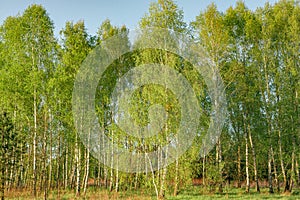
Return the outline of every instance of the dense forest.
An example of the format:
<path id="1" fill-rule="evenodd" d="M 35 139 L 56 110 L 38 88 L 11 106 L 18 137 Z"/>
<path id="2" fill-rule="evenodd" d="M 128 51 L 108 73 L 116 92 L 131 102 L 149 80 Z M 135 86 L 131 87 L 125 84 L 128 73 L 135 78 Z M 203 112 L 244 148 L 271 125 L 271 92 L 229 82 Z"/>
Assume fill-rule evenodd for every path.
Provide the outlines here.
<path id="1" fill-rule="evenodd" d="M 1 26 L 0 37 L 0 195 L 3 199 L 8 194 L 14 191 L 31 191 L 31 197 L 42 197 L 47 199 L 51 191 L 56 191 L 57 199 L 64 190 L 74 192 L 73 198 L 85 196 L 90 188 L 114 192 L 139 191 L 161 198 L 178 195 L 189 186 L 194 184 L 208 192 L 222 194 L 225 188 L 242 188 L 245 193 L 266 189 L 270 193 L 291 193 L 300 186 L 300 80 L 300 1 L 280 0 L 273 5 L 268 4 L 252 12 L 241 0 L 224 12 L 220 12 L 214 4 L 210 5 L 189 24 L 184 21 L 184 12 L 171 0 L 160 0 L 150 4 L 148 12 L 140 19 L 139 26 L 141 30 L 151 27 L 158 27 L 184 34 L 206 51 L 218 70 L 223 81 L 226 97 L 227 117 L 221 134 L 212 150 L 207 154 L 201 156 L 202 139 L 208 129 L 210 117 L 212 113 L 212 103 L 203 77 L 193 71 L 191 64 L 183 61 L 177 56 L 161 50 L 145 50 L 122 56 L 106 70 L 103 81 L 98 83 L 97 98 L 96 110 L 99 116 L 99 124 L 106 136 L 119 145 L 126 140 L 126 147 L 137 153 L 152 151 L 167 143 L 170 136 L 177 127 L 179 115 L 176 100 L 172 94 L 158 86 L 141 88 L 139 92 L 134 93 L 135 102 L 133 114 L 137 116 L 140 124 L 146 124 L 149 104 L 160 103 L 167 113 L 173 116 L 167 120 L 167 127 L 158 137 L 143 141 L 128 137 L 112 123 L 113 113 L 109 99 L 116 80 L 132 67 L 152 62 L 171 65 L 191 81 L 201 108 L 201 121 L 191 147 L 182 155 L 169 165 L 155 171 L 151 169 L 145 172 L 126 173 L 115 167 L 107 166 L 109 154 L 99 160 L 81 140 L 74 124 L 72 108 L 72 95 L 75 78 L 82 63 L 90 52 L 109 38 L 116 35 L 123 37 L 123 41 L 129 40 L 123 47 L 130 49 L 131 45 L 126 25 L 120 26 L 112 25 L 109 19 L 99 23 L 98 32 L 94 35 L 88 35 L 84 21 L 73 22 L 68 20 L 58 36 L 54 36 L 54 23 L 41 5 L 31 5 L 23 12 L 15 16 L 8 16 Z M 138 37 L 143 40 L 143 32 Z"/>

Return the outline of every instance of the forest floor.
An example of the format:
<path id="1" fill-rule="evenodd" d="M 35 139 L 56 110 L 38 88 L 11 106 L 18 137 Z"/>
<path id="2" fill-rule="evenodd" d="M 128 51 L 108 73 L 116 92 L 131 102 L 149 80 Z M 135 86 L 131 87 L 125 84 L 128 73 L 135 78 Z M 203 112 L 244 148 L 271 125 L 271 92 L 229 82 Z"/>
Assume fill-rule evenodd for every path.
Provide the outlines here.
<path id="1" fill-rule="evenodd" d="M 263 199 L 296 200 L 300 200 L 300 189 L 298 188 L 294 189 L 292 193 L 280 193 L 269 194 L 267 188 L 262 188 L 260 194 L 256 193 L 253 188 L 249 194 L 246 194 L 244 189 L 230 188 L 224 188 L 223 194 L 216 194 L 210 193 L 205 190 L 201 187 L 197 186 L 192 186 L 179 192 L 179 193 L 176 197 L 169 194 L 166 195 L 166 199 L 173 200 L 202 200 L 216 199 L 220 200 L 225 199 L 241 199 L 246 200 L 259 199 Z M 60 199 L 63 200 L 73 200 L 86 199 L 95 200 L 102 199 L 106 200 L 115 199 L 138 200 L 152 200 L 156 199 L 155 194 L 148 191 L 147 192 L 138 190 L 139 191 L 113 192 L 109 192 L 106 190 L 98 190 L 90 189 L 85 196 L 83 195 L 80 197 L 75 197 L 73 191 L 59 191 L 61 192 L 53 191 L 49 192 L 47 199 L 52 200 Z M 26 191 L 11 191 L 5 195 L 7 200 L 8 199 L 29 200 L 34 198 L 28 190 Z M 40 194 L 37 200 L 44 199 L 43 194 Z"/>

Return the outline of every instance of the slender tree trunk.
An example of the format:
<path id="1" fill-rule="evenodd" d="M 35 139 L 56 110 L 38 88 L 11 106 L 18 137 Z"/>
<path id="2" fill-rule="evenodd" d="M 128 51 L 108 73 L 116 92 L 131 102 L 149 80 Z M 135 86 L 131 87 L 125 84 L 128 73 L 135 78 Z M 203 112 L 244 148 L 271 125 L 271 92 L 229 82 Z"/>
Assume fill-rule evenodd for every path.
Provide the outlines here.
<path id="1" fill-rule="evenodd" d="M 118 159 L 120 158 L 117 157 L 116 161 L 115 161 L 117 165 L 116 168 L 117 168 L 116 171 L 115 186 L 115 192 L 118 192 L 119 190 L 119 168 L 118 170 L 119 164 L 119 160 Z"/>
<path id="2" fill-rule="evenodd" d="M 23 172 L 24 168 L 23 154 L 21 153 L 20 156 L 20 167 L 19 172 L 18 187 L 20 187 L 21 189 L 23 188 L 24 178 Z M 21 152 L 24 152 L 23 151 L 23 145 L 21 145 Z"/>
<path id="3" fill-rule="evenodd" d="M 175 173 L 174 186 L 174 190 L 173 195 L 176 196 L 177 196 L 178 192 L 179 173 L 179 162 L 178 158 L 176 158 L 175 163 Z"/>
<path id="4" fill-rule="evenodd" d="M 287 179 L 285 167 L 283 159 L 282 147 L 281 138 L 281 134 L 280 129 L 278 133 L 279 138 L 278 140 L 279 150 L 279 154 L 281 169 L 283 177 L 284 183 L 284 192 L 286 192 L 287 191 L 289 187 L 288 185 L 288 181 Z"/>
<path id="5" fill-rule="evenodd" d="M 267 128 L 269 140 L 268 161 L 268 179 L 269 189 L 269 193 L 274 193 L 272 179 L 272 149 L 271 130 L 271 120 L 269 112 L 269 100 L 271 96 L 269 84 L 269 78 L 267 66 L 268 64 L 266 55 L 265 57 L 264 55 L 263 60 L 264 64 L 263 65 L 264 74 L 263 74 L 265 78 L 265 90 L 264 92 L 262 88 L 260 88 L 263 98 L 263 103 L 265 107 L 266 111 L 267 127 Z M 266 90 L 266 94 L 265 92 Z"/>
<path id="6" fill-rule="evenodd" d="M 216 161 L 218 168 L 218 177 L 219 175 L 218 182 L 217 180 L 219 187 L 218 185 L 218 189 L 219 193 L 222 193 L 223 192 L 222 185 L 222 170 L 221 166 L 222 158 L 222 153 L 221 144 L 220 137 L 217 141 L 216 148 Z"/>
<path id="7" fill-rule="evenodd" d="M 240 148 L 240 144 L 238 147 L 238 160 L 237 164 L 238 172 L 238 188 L 241 188 L 241 157 Z"/>
<path id="8" fill-rule="evenodd" d="M 272 168 L 272 159 L 273 149 L 272 145 L 271 130 L 271 123 L 269 117 L 268 110 L 266 114 L 266 115 L 268 127 L 269 144 L 268 157 L 268 176 L 269 192 L 270 194 L 274 193 L 273 185 Z M 268 96 L 270 96 L 269 94 Z"/>
<path id="9" fill-rule="evenodd" d="M 119 188 L 119 171 L 120 170 L 116 169 L 116 179 L 115 188 L 115 192 L 118 192 Z M 118 162 L 118 161 L 117 160 L 117 162 Z"/>
<path id="10" fill-rule="evenodd" d="M 274 153 L 272 150 L 272 158 L 274 173 L 274 180 L 277 187 L 277 191 L 279 194 L 280 190 L 280 186 L 278 178 L 277 168 L 274 155 Z"/>
<path id="11" fill-rule="evenodd" d="M 135 174 L 134 189 L 137 190 L 139 186 L 139 173 L 140 175 L 139 170 L 141 165 L 138 159 L 137 164 L 137 169 L 138 169 L 136 173 Z M 145 153 L 145 148 L 146 150 L 144 143 L 142 143 L 142 148 L 144 151 Z M 145 157 L 145 166 L 147 165 L 146 160 L 147 162 L 146 158 L 146 154 Z M 138 156 L 140 155 L 140 151 L 137 151 Z"/>
<path id="12" fill-rule="evenodd" d="M 89 161 L 90 157 L 90 153 L 88 148 L 87 150 L 87 156 L 86 171 L 86 176 L 84 190 L 84 194 L 86 194 L 86 192 L 88 184 L 89 173 L 90 167 L 90 162 Z"/>
<path id="13" fill-rule="evenodd" d="M 88 183 L 89 173 L 89 162 L 90 156 L 89 158 L 90 151 L 89 153 L 90 145 L 90 130 L 88 130 L 88 133 L 87 144 L 84 157 L 85 161 L 85 165 L 84 170 L 85 168 L 83 179 L 83 183 L 82 181 L 83 185 L 83 190 L 84 196 L 86 196 L 86 192 Z"/>
<path id="14" fill-rule="evenodd" d="M 297 181 L 297 185 L 299 188 L 300 184 L 300 180 L 299 167 L 298 159 L 296 159 L 295 168 L 296 166 L 296 173 L 297 179 L 296 177 Z"/>
<path id="15" fill-rule="evenodd" d="M 109 191 L 112 191 L 113 189 L 113 177 L 114 179 L 113 172 L 113 166 L 114 158 L 113 160 L 114 156 L 113 158 L 114 154 L 113 144 L 114 142 L 114 131 L 112 131 L 112 144 L 111 148 L 112 146 L 111 151 L 111 163 L 110 176 Z"/>
<path id="16" fill-rule="evenodd" d="M 108 171 L 107 167 L 104 166 L 104 181 L 105 187 L 107 190 L 108 186 Z"/>
<path id="17" fill-rule="evenodd" d="M 246 138 L 245 136 L 246 144 L 245 148 L 246 164 L 246 193 L 249 193 L 250 191 L 250 183 L 249 168 L 249 160 L 248 145 L 248 135 L 246 132 Z"/>
<path id="18" fill-rule="evenodd" d="M 138 188 L 138 180 L 139 172 L 136 172 L 135 174 L 135 178 L 134 189 L 137 190 Z"/>
<path id="19" fill-rule="evenodd" d="M 166 191 L 165 181 L 167 173 L 167 165 L 166 165 L 168 157 L 168 148 L 166 148 L 165 157 L 163 158 L 163 155 L 161 155 L 162 159 L 163 159 L 164 159 L 163 166 L 161 181 L 159 196 L 162 200 L 165 196 L 165 189 Z M 167 131 L 167 128 L 166 129 Z M 168 138 L 167 139 L 168 141 Z"/>
<path id="20" fill-rule="evenodd" d="M 14 174 L 13 176 L 15 161 L 15 147 L 13 147 L 12 154 L 12 162 L 10 168 L 9 179 L 7 189 L 9 192 L 13 186 L 14 180 Z"/>
<path id="21" fill-rule="evenodd" d="M 37 172 L 36 165 L 37 167 L 36 160 L 36 147 L 37 143 L 36 139 L 37 135 L 37 102 L 36 95 L 37 97 L 36 90 L 35 88 L 34 91 L 34 100 L 33 104 L 34 108 L 34 127 L 33 144 L 33 194 L 36 199 L 37 193 Z"/>
<path id="22" fill-rule="evenodd" d="M 157 199 L 159 199 L 159 194 L 156 182 L 155 181 L 155 176 L 153 168 L 152 163 L 147 153 L 144 154 L 147 156 L 147 157 L 149 161 L 150 168 L 152 176 L 152 182 L 154 186 Z"/>
<path id="23" fill-rule="evenodd" d="M 5 171 L 5 188 L 7 191 L 7 188 L 9 181 L 7 177 L 8 177 L 8 164 L 7 166 L 8 162 L 7 164 L 8 159 L 7 161 L 8 158 L 6 157 Z"/>
<path id="24" fill-rule="evenodd" d="M 97 186 L 100 187 L 101 185 L 101 174 L 102 176 L 101 172 L 102 171 L 101 168 L 100 158 L 98 161 L 98 167 L 97 182 Z"/>
<path id="25" fill-rule="evenodd" d="M 4 163 L 2 160 L 1 166 L 1 179 L 0 192 L 1 200 L 4 200 L 5 196 L 4 197 L 5 193 L 5 169 L 3 164 L 2 166 L 2 163 L 5 164 Z"/>
<path id="26" fill-rule="evenodd" d="M 76 132 L 75 147 L 75 154 L 76 170 L 76 196 L 80 196 L 80 173 L 81 165 L 80 156 L 81 158 L 80 154 L 80 151 L 78 139 L 78 135 Z"/>
<path id="27" fill-rule="evenodd" d="M 251 147 L 253 159 L 254 175 L 255 180 L 256 184 L 256 191 L 259 192 L 260 192 L 260 190 L 258 178 L 257 166 L 256 155 L 255 147 L 253 143 L 252 136 L 250 128 L 250 124 L 248 124 L 248 134 Z"/>
<path id="28" fill-rule="evenodd" d="M 57 195 L 58 200 L 60 197 L 60 168 L 61 156 L 60 158 L 61 150 L 61 133 L 59 132 L 58 142 L 58 146 L 57 153 L 58 154 L 56 166 L 56 177 L 57 179 L 56 181 Z"/>
<path id="29" fill-rule="evenodd" d="M 174 187 L 173 196 L 177 196 L 178 192 L 179 178 L 179 159 L 178 152 L 176 149 L 176 153 L 175 168 L 175 174 L 174 183 Z M 177 134 L 175 139 L 176 143 L 176 146 L 178 146 L 178 139 Z"/>
<path id="30" fill-rule="evenodd" d="M 47 111 L 45 111 L 44 116 L 44 128 L 43 145 L 43 163 L 43 173 L 42 175 L 44 180 L 43 183 L 44 195 L 44 199 L 46 200 L 48 195 L 47 192 L 48 194 L 47 188 L 48 190 L 47 183 L 48 182 L 47 175 L 47 171 L 46 167 L 47 163 L 47 140 L 48 124 L 47 115 Z"/>
<path id="31" fill-rule="evenodd" d="M 204 187 L 206 187 L 206 155 L 204 155 L 202 162 L 202 175 L 203 173 L 202 178 L 202 182 Z"/>
<path id="32" fill-rule="evenodd" d="M 295 94 L 295 107 L 294 105 L 296 116 L 298 116 L 298 122 L 295 122 L 299 124 L 300 124 L 300 116 L 299 105 L 298 92 L 296 89 Z M 296 168 L 297 180 L 297 184 L 299 188 L 300 186 L 300 179 L 299 164 L 300 154 L 298 150 L 297 154 L 296 163 Z M 298 141 L 300 141 L 300 130 L 299 126 L 297 127 L 296 128 L 296 135 L 298 135 Z"/>
<path id="33" fill-rule="evenodd" d="M 82 182 L 81 180 L 82 186 L 81 187 L 83 190 L 84 195 L 86 194 L 84 193 L 85 189 L 86 177 L 87 173 L 86 175 L 87 159 L 86 161 L 87 157 L 87 151 L 85 148 L 84 153 L 84 163 L 83 170 L 84 168 L 84 173 L 82 177 Z"/>
<path id="34" fill-rule="evenodd" d="M 68 144 L 66 145 L 65 154 L 65 168 L 64 172 L 65 170 L 64 175 L 65 173 L 64 182 L 64 189 L 66 190 L 68 186 Z"/>
<path id="35" fill-rule="evenodd" d="M 293 140 L 293 145 L 292 158 L 292 162 L 291 162 L 292 164 L 291 169 L 290 182 L 289 187 L 290 185 L 289 189 L 289 192 L 292 192 L 293 187 L 294 183 L 295 173 L 295 143 Z"/>
<path id="36" fill-rule="evenodd" d="M 50 141 L 49 146 L 50 146 L 49 151 L 49 174 L 48 189 L 50 190 L 52 187 L 52 127 L 53 129 L 52 125 L 52 121 L 51 110 L 49 113 L 49 117 L 50 121 L 49 123 L 50 129 L 49 127 L 50 132 L 49 130 Z"/>
<path id="37" fill-rule="evenodd" d="M 101 166 L 102 164 L 100 160 L 101 156 L 103 156 L 103 163 L 105 167 L 105 155 L 106 154 L 102 155 L 100 150 L 98 150 L 98 178 L 97 176 L 98 182 L 98 186 L 99 188 L 102 184 L 101 185 L 102 174 L 102 170 Z M 100 146 L 102 145 L 104 146 L 103 142 L 101 145 L 102 137 L 103 137 L 102 134 L 99 134 L 99 142 Z M 102 128 L 101 132 L 104 133 L 104 128 L 102 125 Z"/>
<path id="38" fill-rule="evenodd" d="M 0 160 L 0 167 L 1 173 L 0 177 L 1 181 L 0 186 L 0 194 L 1 200 L 4 200 L 5 196 L 4 197 L 5 193 L 5 166 L 4 168 L 5 164 L 5 159 L 6 161 L 5 156 L 6 156 L 5 149 L 3 146 L 4 144 L 4 138 L 5 134 L 4 131 L 4 127 L 1 127 L 2 131 L 3 130 L 1 134 L 0 153 L 1 151 Z"/>
<path id="39" fill-rule="evenodd" d="M 108 186 L 108 170 L 105 164 L 106 164 L 108 158 L 107 157 L 108 154 L 106 153 L 102 156 L 104 156 L 103 160 L 104 160 L 103 166 L 104 174 L 104 181 L 105 187 L 107 190 Z M 103 142 L 103 147 L 104 145 L 104 140 L 102 140 Z"/>
<path id="40" fill-rule="evenodd" d="M 268 157 L 268 177 L 269 189 L 269 193 L 274 193 L 272 181 L 273 181 L 272 178 L 272 158 L 271 151 L 271 147 L 269 148 Z"/>
<path id="41" fill-rule="evenodd" d="M 82 183 L 82 186 L 81 187 L 83 190 L 84 191 L 86 177 L 86 173 L 87 161 L 87 151 L 88 150 L 84 149 L 84 166 L 82 167 L 84 170 L 81 183 Z"/>
<path id="42" fill-rule="evenodd" d="M 85 170 L 86 168 L 85 172 L 84 181 L 84 188 L 83 186 L 84 191 L 84 195 L 86 195 L 87 185 L 88 185 L 89 169 L 89 158 L 90 160 L 89 155 L 89 143 L 88 146 L 86 150 L 86 165 Z"/>
<path id="43" fill-rule="evenodd" d="M 296 154 L 295 156 L 296 152 L 296 139 L 294 134 L 295 134 L 297 129 L 294 126 L 296 123 L 293 116 L 290 116 L 291 120 L 291 126 L 292 140 L 292 144 L 293 148 L 292 153 L 292 161 L 290 180 L 290 185 L 289 192 L 293 192 L 292 191 L 294 185 L 295 177 L 295 170 Z M 294 110 L 296 114 L 297 112 L 297 108 L 295 105 Z M 293 101 L 296 106 L 297 101 Z M 297 95 L 296 96 L 297 98 Z"/>
<path id="44" fill-rule="evenodd" d="M 28 161 L 25 168 L 24 177 L 25 182 L 24 184 L 25 188 L 32 187 L 31 182 L 32 184 L 31 178 L 29 182 L 28 180 L 29 178 L 27 177 L 30 177 L 29 171 L 30 173 L 31 169 L 30 171 L 31 167 L 31 161 L 32 160 Z M 31 152 L 31 148 L 29 147 L 27 147 L 27 150 L 28 158 L 31 158 L 32 157 Z M 31 124 L 27 125 L 30 126 L 30 125 Z"/>
<path id="45" fill-rule="evenodd" d="M 70 187 L 72 190 L 75 186 L 76 182 L 75 182 L 76 166 L 76 159 L 73 159 L 73 157 L 70 162 L 71 166 L 70 164 L 70 168 L 71 174 L 70 172 L 70 177 L 69 184 L 70 182 Z M 74 153 L 74 158 L 76 158 L 76 150 L 74 151 L 75 155 Z M 72 155 L 70 156 L 72 157 Z"/>
<path id="46" fill-rule="evenodd" d="M 165 181 L 167 173 L 167 168 L 166 165 L 163 169 L 161 180 L 161 182 L 159 196 L 162 200 L 165 196 L 165 189 L 166 191 L 165 185 Z"/>

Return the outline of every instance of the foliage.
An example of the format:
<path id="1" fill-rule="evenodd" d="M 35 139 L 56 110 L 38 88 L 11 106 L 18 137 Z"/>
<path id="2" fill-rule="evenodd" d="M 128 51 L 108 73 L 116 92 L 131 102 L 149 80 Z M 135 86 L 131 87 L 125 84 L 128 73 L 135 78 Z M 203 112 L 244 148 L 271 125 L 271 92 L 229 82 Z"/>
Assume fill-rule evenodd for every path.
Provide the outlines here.
<path id="1" fill-rule="evenodd" d="M 190 25 L 185 22 L 183 12 L 173 0 L 159 0 L 150 4 L 149 11 L 141 19 L 139 24 L 141 31 L 134 44 L 130 44 L 129 31 L 125 25 L 119 27 L 106 20 L 100 24 L 98 32 L 94 35 L 89 35 L 83 21 L 66 23 L 60 34 L 61 38 L 56 38 L 53 33 L 54 25 L 46 10 L 41 5 L 31 5 L 21 14 L 7 17 L 0 28 L 0 146 L 1 192 L 21 189 L 32 190 L 34 196 L 43 194 L 44 198 L 57 198 L 61 190 L 75 190 L 77 195 L 82 195 L 82 188 L 87 198 L 103 197 L 108 198 L 128 197 L 136 192 L 145 192 L 147 197 L 178 199 L 198 199 L 200 195 L 210 193 L 203 199 L 216 198 L 298 198 L 300 182 L 300 109 L 299 105 L 300 81 L 300 8 L 299 1 L 289 0 L 281 0 L 273 5 L 268 3 L 252 12 L 241 0 L 222 13 L 213 3 L 200 13 Z M 127 145 L 127 148 L 138 153 L 154 150 L 169 142 L 169 137 L 174 135 L 181 117 L 178 101 L 172 92 L 158 85 L 147 85 L 134 92 L 130 109 L 136 123 L 143 126 L 149 124 L 149 108 L 159 103 L 170 116 L 159 135 L 142 141 L 134 137 L 130 137 L 113 122 L 114 113 L 111 108 L 115 106 L 110 97 L 118 79 L 135 67 L 146 64 L 155 63 L 169 66 L 183 75 L 190 82 L 200 104 L 202 112 L 199 130 L 191 148 L 181 157 L 167 167 L 156 171 L 150 170 L 145 173 L 125 173 L 99 162 L 81 142 L 75 130 L 72 113 L 72 93 L 75 77 L 81 64 L 89 53 L 98 45 L 102 45 L 104 41 L 113 36 L 121 37 L 124 42 L 117 51 L 129 50 L 141 44 L 164 39 L 164 35 L 159 32 L 147 32 L 149 27 L 166 28 L 170 36 L 176 31 L 182 33 L 195 40 L 199 46 L 207 51 L 210 59 L 214 62 L 224 81 L 227 98 L 228 118 L 215 149 L 203 158 L 199 154 L 203 136 L 208 128 L 212 105 L 204 80 L 191 65 L 179 56 L 161 49 L 145 49 L 128 53 L 120 57 L 107 68 L 98 84 L 96 95 L 96 110 L 101 128 L 112 141 L 121 147 Z M 251 190 L 253 181 L 262 195 L 254 194 Z M 169 45 L 175 48 L 181 45 L 175 40 L 169 40 Z M 191 186 L 194 180 L 198 180 L 202 186 Z M 280 194 L 281 191 L 292 195 L 287 197 Z M 95 195 L 90 193 L 90 188 L 95 188 Z M 68 194 L 60 198 L 73 198 Z M 245 189 L 249 194 L 241 196 Z M 274 196 L 266 193 L 278 192 Z M 102 158 L 107 163 L 108 157 Z M 102 190 L 98 196 L 98 188 Z M 137 198 L 145 196 L 137 194 Z"/>

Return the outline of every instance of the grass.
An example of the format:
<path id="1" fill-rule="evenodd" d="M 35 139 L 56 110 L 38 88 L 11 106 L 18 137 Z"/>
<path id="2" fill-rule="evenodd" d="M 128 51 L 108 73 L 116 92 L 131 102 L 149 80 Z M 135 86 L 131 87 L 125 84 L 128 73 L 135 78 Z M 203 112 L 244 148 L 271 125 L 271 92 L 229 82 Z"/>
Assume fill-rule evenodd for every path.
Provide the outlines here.
<path id="1" fill-rule="evenodd" d="M 85 196 L 83 193 L 80 197 L 76 197 L 73 191 L 64 191 L 60 190 L 58 194 L 58 190 L 50 191 L 47 198 L 49 200 L 54 200 L 58 199 L 63 200 L 79 200 L 83 199 L 96 200 L 100 199 L 107 200 L 113 199 L 138 200 L 145 200 L 149 199 L 149 200 L 153 199 L 153 197 L 144 193 L 141 191 L 128 191 L 124 192 L 122 191 L 118 192 L 112 191 L 114 192 L 110 192 L 106 190 L 100 190 L 92 189 L 90 188 Z M 11 192 L 6 192 L 5 195 L 5 199 L 20 200 L 30 200 L 35 198 L 32 196 L 32 192 L 28 191 L 14 190 L 9 191 Z M 40 200 L 44 199 L 43 194 L 39 193 L 37 198 L 36 199 L 36 200 Z"/>
<path id="2" fill-rule="evenodd" d="M 283 200 L 300 200 L 300 189 L 294 189 L 293 193 L 289 194 L 278 194 L 280 193 L 269 194 L 267 188 L 263 188 L 259 194 L 255 192 L 253 188 L 249 194 L 244 193 L 244 189 L 230 188 L 224 188 L 223 194 L 217 194 L 209 193 L 201 187 L 197 186 L 191 186 L 180 191 L 176 197 L 168 194 L 166 195 L 166 199 L 171 200 L 204 200 L 215 199 L 219 200 L 228 199 L 241 199 L 245 200 L 262 199 L 270 199 L 274 200 L 278 199 Z M 64 200 L 73 200 L 86 199 L 95 200 L 102 199 L 106 200 L 113 199 L 138 200 L 148 200 L 156 199 L 155 194 L 150 192 L 146 192 L 141 190 L 135 191 L 117 192 L 109 192 L 106 190 L 99 190 L 90 188 L 86 195 L 82 195 L 81 197 L 76 197 L 72 191 L 60 191 L 58 195 L 58 191 L 53 191 L 49 192 L 48 199 L 51 200 L 59 199 Z M 29 191 L 11 191 L 6 195 L 6 199 L 12 199 L 25 200 L 34 199 Z M 36 200 L 43 199 L 43 194 L 38 194 L 40 195 Z"/>
<path id="3" fill-rule="evenodd" d="M 223 194 L 211 194 L 203 190 L 202 188 L 198 187 L 192 187 L 181 192 L 178 196 L 174 197 L 171 196 L 166 199 L 173 200 L 186 200 L 184 199 L 193 200 L 205 200 L 216 199 L 220 200 L 227 199 L 237 199 L 235 200 L 241 199 L 245 200 L 262 199 L 270 199 L 291 200 L 300 200 L 300 189 L 295 189 L 293 193 L 289 194 L 278 194 L 280 193 L 269 194 L 267 188 L 263 188 L 260 193 L 255 192 L 253 188 L 250 193 L 245 193 L 245 189 L 229 188 L 231 189 L 226 188 L 224 189 Z"/>

